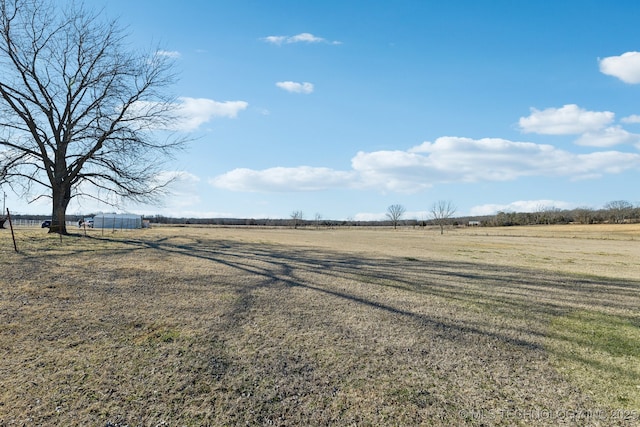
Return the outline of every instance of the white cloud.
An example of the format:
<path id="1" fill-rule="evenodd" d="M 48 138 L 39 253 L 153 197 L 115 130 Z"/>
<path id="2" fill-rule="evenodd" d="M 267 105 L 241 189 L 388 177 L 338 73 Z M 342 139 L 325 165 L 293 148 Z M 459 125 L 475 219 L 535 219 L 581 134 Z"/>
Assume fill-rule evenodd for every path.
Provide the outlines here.
<path id="1" fill-rule="evenodd" d="M 160 129 L 164 130 L 181 131 L 187 132 L 196 130 L 201 125 L 215 118 L 236 118 L 239 112 L 247 108 L 248 103 L 243 101 L 230 101 L 220 102 L 203 98 L 197 98 L 181 97 L 176 104 L 170 106 L 172 110 L 166 111 L 167 105 L 145 101 L 137 101 L 129 107 L 129 120 L 137 122 L 140 129 L 156 130 Z M 167 121 L 168 117 L 172 120 Z"/>
<path id="2" fill-rule="evenodd" d="M 334 188 L 349 187 L 355 178 L 353 172 L 336 171 L 328 168 L 301 166 L 292 168 L 280 167 L 271 168 L 260 171 L 242 168 L 233 170 L 210 180 L 210 184 L 216 187 L 234 191 L 244 191 L 253 192 L 264 191 L 268 192 L 307 191 L 316 191 Z"/>
<path id="3" fill-rule="evenodd" d="M 381 212 L 383 213 L 357 213 L 357 214 L 353 216 L 353 220 L 358 221 L 378 221 L 387 219 L 386 212 Z"/>
<path id="4" fill-rule="evenodd" d="M 264 41 L 268 43 L 279 45 L 283 44 L 287 40 L 288 36 L 268 36 L 261 39 Z"/>
<path id="5" fill-rule="evenodd" d="M 377 212 L 373 213 L 369 212 L 362 212 L 354 215 L 353 218 L 356 221 L 373 221 L 388 220 L 387 212 Z M 402 216 L 401 220 L 422 220 L 430 218 L 430 213 L 426 211 L 406 211 Z"/>
<path id="6" fill-rule="evenodd" d="M 424 143 L 419 150 L 426 150 L 426 155 L 420 155 L 413 160 L 414 165 L 396 163 L 393 168 L 375 168 L 364 177 L 367 183 L 397 191 L 411 189 L 407 184 L 412 184 L 416 190 L 429 186 L 435 183 L 450 182 L 508 181 L 527 176 L 568 176 L 576 178 L 586 178 L 601 174 L 602 170 L 609 167 L 608 171 L 621 170 L 636 167 L 640 156 L 623 153 L 598 153 L 579 155 L 556 149 L 551 146 L 492 139 L 473 140 L 464 138 L 444 138 L 437 139 L 434 144 Z M 359 170 L 363 169 L 363 164 L 371 165 L 371 160 L 384 154 L 379 152 L 368 154 L 359 154 L 354 162 L 354 169 Z M 423 167 L 417 169 L 414 164 L 419 164 Z"/>
<path id="7" fill-rule="evenodd" d="M 236 118 L 239 112 L 247 108 L 248 103 L 243 101 L 228 101 L 220 102 L 209 99 L 183 97 L 179 99 L 180 103 L 177 107 L 178 122 L 175 127 L 175 130 L 190 131 L 196 130 L 199 126 L 209 121 L 214 118 Z"/>
<path id="8" fill-rule="evenodd" d="M 304 32 L 293 36 L 268 36 L 263 38 L 262 40 L 268 43 L 277 45 L 299 43 L 321 43 L 338 44 L 342 43 L 338 41 L 329 41 L 321 37 L 314 36 L 313 34 Z"/>
<path id="9" fill-rule="evenodd" d="M 197 187 L 200 181 L 200 177 L 185 171 L 166 171 L 159 174 L 157 178 L 159 183 L 169 182 L 167 189 L 167 197 L 162 201 L 165 206 L 169 204 L 171 209 L 182 210 L 188 207 L 197 205 L 201 200 Z"/>
<path id="10" fill-rule="evenodd" d="M 360 186 L 367 188 L 376 188 L 381 190 L 411 193 L 419 191 L 432 186 L 435 177 L 438 173 L 431 160 L 427 157 L 415 153 L 403 151 L 378 151 L 376 152 L 358 152 L 351 162 L 353 170 L 357 172 L 360 178 Z"/>
<path id="11" fill-rule="evenodd" d="M 285 81 L 281 82 L 276 82 L 276 86 L 286 91 L 293 93 L 297 93 L 308 94 L 312 93 L 314 89 L 314 84 L 307 82 L 302 82 L 302 83 L 290 81 Z"/>
<path id="12" fill-rule="evenodd" d="M 531 200 L 527 201 L 517 201 L 507 204 L 487 204 L 476 206 L 471 208 L 469 214 L 475 216 L 493 215 L 499 212 L 539 212 L 553 208 L 562 209 L 571 209 L 575 206 L 571 204 L 563 201 L 545 200 Z"/>
<path id="13" fill-rule="evenodd" d="M 553 135 L 580 134 L 599 130 L 611 123 L 614 119 L 614 113 L 606 111 L 600 112 L 588 111 L 580 108 L 574 104 L 569 104 L 559 108 L 548 108 L 544 110 L 538 110 L 532 107 L 530 116 L 519 118 L 519 125 L 522 131 L 526 133 L 533 133 Z"/>
<path id="14" fill-rule="evenodd" d="M 487 138 L 479 140 L 456 137 L 440 137 L 433 143 L 427 142 L 406 151 L 394 151 L 360 152 L 352 159 L 352 167 L 361 174 L 364 182 L 371 186 L 382 186 L 395 191 L 417 191 L 431 186 L 435 183 L 448 182 L 473 182 L 483 180 L 510 180 L 527 173 L 531 170 L 539 157 L 547 157 L 549 152 L 553 150 L 552 146 L 510 141 L 494 138 Z"/>
<path id="15" fill-rule="evenodd" d="M 635 115 L 635 114 L 623 118 L 620 120 L 622 123 L 626 123 L 633 124 L 640 123 L 640 115 Z"/>
<path id="16" fill-rule="evenodd" d="M 618 56 L 607 57 L 599 60 L 600 71 L 604 74 L 613 76 L 621 80 L 626 83 L 633 84 L 640 83 L 640 52 L 631 51 Z"/>
<path id="17" fill-rule="evenodd" d="M 180 52 L 176 51 L 170 51 L 162 50 L 158 50 L 157 52 L 156 50 L 156 55 L 161 56 L 163 56 L 171 58 L 178 58 L 181 56 Z"/>
<path id="18" fill-rule="evenodd" d="M 68 212 L 99 212 L 103 211 L 134 212 L 142 214 L 156 214 L 161 213 L 171 216 L 188 207 L 195 206 L 202 201 L 197 188 L 200 178 L 186 171 L 162 171 L 155 175 L 151 183 L 153 185 L 163 186 L 165 194 L 152 204 L 148 204 L 131 200 L 113 195 L 102 194 L 93 186 L 85 182 L 79 189 L 85 196 L 73 199 Z"/>
<path id="19" fill-rule="evenodd" d="M 236 169 L 213 179 L 209 182 L 214 186 L 235 191 L 304 191 L 337 188 L 372 189 L 384 192 L 388 191 L 410 193 L 420 191 L 439 183 L 497 181 L 507 181 L 529 176 L 566 177 L 573 180 L 594 178 L 606 174 L 614 174 L 640 167 L 640 154 L 606 151 L 578 154 L 558 149 L 550 145 L 491 138 L 476 140 L 458 137 L 440 137 L 434 143 L 427 142 L 405 151 L 398 150 L 392 151 L 360 152 L 352 158 L 352 171 L 338 171 L 327 168 L 298 167 L 294 168 L 273 168 L 260 171 L 248 169 Z"/>
<path id="20" fill-rule="evenodd" d="M 175 179 L 171 184 L 169 188 L 170 195 L 165 201 L 165 205 L 170 204 L 169 207 L 176 210 L 183 210 L 186 208 L 195 206 L 202 201 L 198 189 L 198 185 L 200 182 L 200 178 L 193 174 L 183 171 L 179 171 L 172 174 Z"/>
<path id="21" fill-rule="evenodd" d="M 621 144 L 640 144 L 640 135 L 631 133 L 623 129 L 619 126 L 613 126 L 600 130 L 586 133 L 576 140 L 576 144 L 584 146 L 599 147 L 609 147 Z"/>
<path id="22" fill-rule="evenodd" d="M 287 42 L 292 43 L 304 42 L 309 43 L 316 43 L 323 42 L 326 40 L 323 38 L 314 36 L 313 34 L 309 33 L 300 33 L 300 34 L 292 36 L 287 39 Z"/>

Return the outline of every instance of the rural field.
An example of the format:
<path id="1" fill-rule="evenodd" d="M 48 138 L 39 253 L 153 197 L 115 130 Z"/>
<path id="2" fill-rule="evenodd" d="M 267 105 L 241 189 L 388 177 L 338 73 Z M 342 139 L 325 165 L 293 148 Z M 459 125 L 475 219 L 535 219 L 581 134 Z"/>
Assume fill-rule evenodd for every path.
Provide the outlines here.
<path id="1" fill-rule="evenodd" d="M 438 229 L 283 229 L 191 227 L 160 227 L 144 230 L 105 232 L 93 230 L 61 238 L 34 227 L 15 230 L 18 252 L 14 251 L 10 229 L 0 232 L 0 426 L 420 426 L 504 426 L 527 425 L 640 426 L 640 225 L 572 225 L 528 227 L 449 229 L 441 236 Z"/>

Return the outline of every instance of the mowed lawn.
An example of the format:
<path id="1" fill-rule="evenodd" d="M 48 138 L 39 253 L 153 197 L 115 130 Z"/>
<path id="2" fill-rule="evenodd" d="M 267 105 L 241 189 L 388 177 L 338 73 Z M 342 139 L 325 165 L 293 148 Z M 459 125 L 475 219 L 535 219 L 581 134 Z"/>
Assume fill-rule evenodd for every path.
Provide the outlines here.
<path id="1" fill-rule="evenodd" d="M 628 425 L 640 425 L 640 227 L 635 225 L 601 226 L 570 226 L 450 229 L 442 236 L 437 229 L 294 229 L 159 227 L 146 230 L 103 232 L 94 230 L 61 239 L 40 229 L 16 229 L 18 253 L 14 251 L 10 230 L 0 232 L 0 426 L 297 426 Z"/>

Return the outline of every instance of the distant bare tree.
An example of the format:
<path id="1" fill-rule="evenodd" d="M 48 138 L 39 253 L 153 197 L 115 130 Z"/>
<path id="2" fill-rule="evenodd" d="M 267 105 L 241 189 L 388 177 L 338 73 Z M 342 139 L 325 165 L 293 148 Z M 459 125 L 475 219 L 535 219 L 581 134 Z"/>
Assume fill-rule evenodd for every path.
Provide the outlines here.
<path id="1" fill-rule="evenodd" d="M 591 208 L 583 207 L 582 208 L 578 208 L 573 211 L 574 219 L 575 221 L 580 223 L 583 224 L 589 224 L 591 223 L 593 219 L 594 213 Z"/>
<path id="2" fill-rule="evenodd" d="M 393 204 L 388 207 L 386 215 L 392 223 L 395 230 L 399 222 L 402 217 L 406 211 L 405 207 L 399 204 Z"/>
<path id="3" fill-rule="evenodd" d="M 353 226 L 355 223 L 355 218 L 352 216 L 348 216 L 346 220 L 346 225 L 349 227 Z"/>
<path id="4" fill-rule="evenodd" d="M 300 210 L 296 210 L 298 211 L 293 211 L 290 216 L 291 220 L 291 223 L 294 229 L 298 229 L 297 228 L 302 222 L 304 218 L 304 213 Z"/>
<path id="5" fill-rule="evenodd" d="M 322 215 L 320 213 L 316 213 L 314 217 L 314 221 L 315 221 L 316 228 L 319 228 L 322 218 Z"/>
<path id="6" fill-rule="evenodd" d="M 441 233 L 442 235 L 444 232 L 444 228 L 449 222 L 450 218 L 452 218 L 455 213 L 457 208 L 453 204 L 451 201 L 440 200 L 432 205 L 430 212 L 433 222 L 439 225 Z"/>
<path id="7" fill-rule="evenodd" d="M 611 220 L 615 223 L 623 223 L 631 214 L 633 209 L 633 205 L 629 202 L 624 200 L 618 200 L 609 202 L 604 205 L 604 209 L 608 211 Z"/>
<path id="8" fill-rule="evenodd" d="M 561 209 L 554 206 L 550 206 L 545 209 L 544 214 L 544 224 L 555 224 L 563 222 L 563 212 Z"/>
<path id="9" fill-rule="evenodd" d="M 545 220 L 545 212 L 546 212 L 548 208 L 546 205 L 542 204 L 537 204 L 533 212 L 532 213 L 533 219 L 533 223 L 536 224 L 542 224 Z"/>

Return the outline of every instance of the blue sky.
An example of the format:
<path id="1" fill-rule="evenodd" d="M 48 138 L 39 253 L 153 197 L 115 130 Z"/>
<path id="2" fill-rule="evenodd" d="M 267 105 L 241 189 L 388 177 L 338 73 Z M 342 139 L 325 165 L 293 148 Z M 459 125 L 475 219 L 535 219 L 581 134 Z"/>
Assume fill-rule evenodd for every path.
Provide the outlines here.
<path id="1" fill-rule="evenodd" d="M 89 2 L 128 27 L 132 48 L 161 46 L 164 54 L 174 56 L 181 80 L 172 88 L 186 117 L 177 129 L 194 140 L 170 165 L 181 178 L 161 206 L 124 205 L 122 211 L 183 217 L 288 218 L 293 211 L 303 211 L 306 218 L 353 219 L 383 219 L 388 205 L 401 203 L 407 210 L 406 218 L 428 218 L 429 207 L 441 199 L 455 203 L 458 215 L 483 215 L 503 211 L 530 211 L 546 208 L 600 207 L 613 199 L 640 203 L 635 184 L 640 178 L 640 40 L 637 25 L 640 3 L 633 1 L 429 1 L 358 1 L 136 0 L 94 0 Z M 7 193 L 7 206 L 17 213 L 50 213 L 47 203 L 26 204 Z M 69 214 L 113 210 L 85 199 L 70 206 Z"/>

